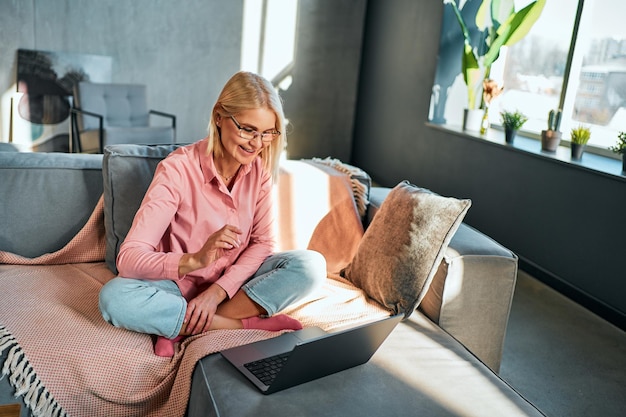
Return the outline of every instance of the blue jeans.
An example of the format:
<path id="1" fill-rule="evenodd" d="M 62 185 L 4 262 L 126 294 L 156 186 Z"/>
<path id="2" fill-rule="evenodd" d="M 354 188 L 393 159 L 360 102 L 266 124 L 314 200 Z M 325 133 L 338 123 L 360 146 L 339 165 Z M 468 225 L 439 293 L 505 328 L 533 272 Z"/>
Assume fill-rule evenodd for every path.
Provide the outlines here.
<path id="1" fill-rule="evenodd" d="M 153 334 L 171 338 L 177 337 L 181 329 L 188 304 L 173 280 L 148 280 L 116 277 L 103 286 L 99 295 L 99 307 L 104 319 L 112 325 L 143 333 Z M 317 252 L 308 250 L 295 250 L 278 253 L 268 257 L 253 276 L 242 286 L 242 290 L 271 316 L 305 297 L 321 285 L 326 277 L 326 265 L 324 257 Z"/>

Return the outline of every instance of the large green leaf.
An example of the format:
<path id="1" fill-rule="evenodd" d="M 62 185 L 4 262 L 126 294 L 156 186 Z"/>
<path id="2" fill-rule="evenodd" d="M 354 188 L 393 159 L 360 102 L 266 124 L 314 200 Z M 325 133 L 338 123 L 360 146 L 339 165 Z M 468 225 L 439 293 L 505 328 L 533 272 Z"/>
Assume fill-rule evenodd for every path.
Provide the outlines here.
<path id="1" fill-rule="evenodd" d="M 515 7 L 514 0 L 491 0 L 491 18 L 494 23 L 494 26 L 498 27 L 509 18 L 510 15 L 514 13 Z"/>
<path id="2" fill-rule="evenodd" d="M 478 108 L 477 103 L 478 96 L 480 95 L 480 88 L 482 85 L 482 72 L 477 59 L 470 44 L 466 42 L 464 46 L 462 65 L 462 70 L 468 93 L 468 108 L 471 109 Z"/>
<path id="3" fill-rule="evenodd" d="M 484 57 L 484 65 L 489 66 L 498 58 L 501 47 L 505 45 L 509 46 L 522 39 L 530 30 L 539 17 L 545 5 L 546 0 L 537 0 L 525 7 L 516 13 L 511 14 L 507 20 L 499 27 L 496 33 L 496 37 L 490 45 L 488 50 Z"/>
<path id="4" fill-rule="evenodd" d="M 543 10 L 547 0 L 538 0 L 516 13 L 510 26 L 514 29 L 504 44 L 508 46 L 512 45 L 519 41 L 526 36 L 532 27 L 539 18 Z"/>
<path id="5" fill-rule="evenodd" d="M 477 27 L 480 31 L 484 31 L 491 26 L 490 11 L 491 0 L 483 0 L 477 11 L 475 19 L 475 23 Z"/>
<path id="6" fill-rule="evenodd" d="M 483 31 L 493 26 L 497 29 L 514 11 L 514 0 L 483 0 L 477 12 L 475 22 L 479 30 Z"/>

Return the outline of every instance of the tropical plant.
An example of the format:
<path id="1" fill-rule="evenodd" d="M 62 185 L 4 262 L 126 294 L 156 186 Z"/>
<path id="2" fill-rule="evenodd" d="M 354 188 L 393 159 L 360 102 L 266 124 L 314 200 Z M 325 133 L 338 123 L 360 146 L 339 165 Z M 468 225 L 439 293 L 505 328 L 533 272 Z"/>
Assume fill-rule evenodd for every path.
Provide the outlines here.
<path id="1" fill-rule="evenodd" d="M 616 145 L 614 146 L 610 146 L 609 149 L 613 152 L 619 154 L 626 155 L 626 131 L 620 131 L 618 135 L 618 141 Z"/>
<path id="2" fill-rule="evenodd" d="M 571 138 L 571 142 L 575 144 L 585 145 L 590 140 L 591 134 L 590 128 L 582 125 L 578 125 L 580 126 L 571 129 L 570 134 Z"/>
<path id="3" fill-rule="evenodd" d="M 514 0 L 483 0 L 476 15 L 475 21 L 481 37 L 478 47 L 474 49 L 467 25 L 455 0 L 443 0 L 444 4 L 451 4 L 464 36 L 464 47 L 462 57 L 462 71 L 468 94 L 468 109 L 482 108 L 481 96 L 482 80 L 489 78 L 491 66 L 498 57 L 502 46 L 510 46 L 522 39 L 529 31 L 539 17 L 547 0 L 536 0 L 515 13 Z"/>
<path id="4" fill-rule="evenodd" d="M 500 112 L 502 124 L 505 129 L 519 130 L 528 119 L 525 115 L 518 110 L 513 111 L 515 112 L 505 111 Z"/>

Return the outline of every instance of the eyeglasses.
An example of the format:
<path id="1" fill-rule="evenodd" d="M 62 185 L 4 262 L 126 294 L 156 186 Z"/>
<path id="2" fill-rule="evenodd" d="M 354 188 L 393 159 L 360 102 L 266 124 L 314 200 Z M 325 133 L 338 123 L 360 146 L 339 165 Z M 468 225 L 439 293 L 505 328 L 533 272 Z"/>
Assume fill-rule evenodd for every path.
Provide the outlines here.
<path id="1" fill-rule="evenodd" d="M 248 127 L 242 127 L 232 115 L 230 118 L 234 123 L 238 129 L 240 138 L 250 141 L 254 140 L 260 137 L 262 142 L 270 142 L 277 138 L 280 134 L 280 131 L 276 130 L 270 130 L 262 133 Z"/>

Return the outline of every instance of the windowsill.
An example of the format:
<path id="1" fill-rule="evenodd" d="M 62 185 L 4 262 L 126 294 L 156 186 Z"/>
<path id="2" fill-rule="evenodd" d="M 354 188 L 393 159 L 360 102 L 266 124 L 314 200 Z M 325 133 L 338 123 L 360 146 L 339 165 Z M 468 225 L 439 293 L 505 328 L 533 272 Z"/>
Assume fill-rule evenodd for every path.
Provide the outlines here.
<path id="1" fill-rule="evenodd" d="M 585 151 L 580 161 L 571 159 L 570 148 L 562 145 L 554 152 L 542 151 L 540 140 L 526 136 L 518 131 L 513 144 L 506 143 L 504 137 L 504 132 L 500 129 L 496 127 L 491 127 L 486 134 L 482 135 L 478 132 L 466 131 L 457 126 L 426 123 L 429 127 L 470 139 L 483 142 L 491 145 L 504 147 L 513 151 L 520 152 L 575 167 L 626 182 L 626 173 L 622 172 L 622 161 L 617 159 L 598 155 Z"/>

